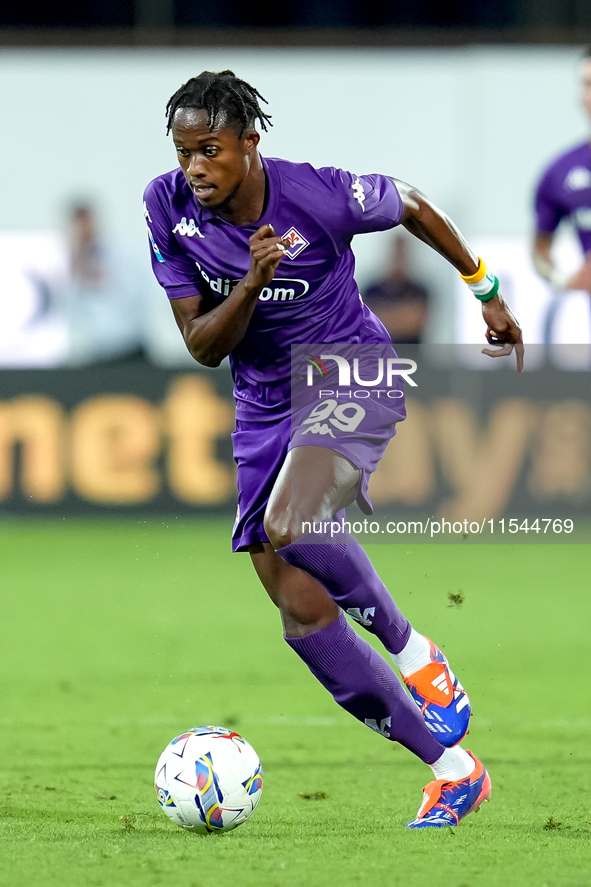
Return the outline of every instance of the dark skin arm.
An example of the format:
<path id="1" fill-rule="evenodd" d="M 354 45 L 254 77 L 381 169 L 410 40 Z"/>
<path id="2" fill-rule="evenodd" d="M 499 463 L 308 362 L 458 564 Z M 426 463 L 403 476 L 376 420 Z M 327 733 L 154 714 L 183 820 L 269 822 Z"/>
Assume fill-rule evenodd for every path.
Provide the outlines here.
<path id="1" fill-rule="evenodd" d="M 277 236 L 271 225 L 265 225 L 252 235 L 249 242 L 251 265 L 246 275 L 236 286 L 224 301 L 212 308 L 209 301 L 200 294 L 170 301 L 177 322 L 189 351 L 196 361 L 206 366 L 215 367 L 237 346 L 244 336 L 262 290 L 273 279 L 277 266 L 283 257 L 288 243 Z"/>
<path id="2" fill-rule="evenodd" d="M 403 201 L 404 210 L 401 222 L 410 233 L 427 244 L 443 256 L 462 274 L 466 276 L 474 274 L 478 267 L 478 260 L 452 221 L 436 207 L 417 189 L 399 180 L 393 179 Z M 495 358 L 510 355 L 515 348 L 517 370 L 522 373 L 524 349 L 521 330 L 502 295 L 498 293 L 493 299 L 482 303 L 482 314 L 487 325 L 486 338 L 490 345 L 502 345 L 498 350 L 484 349 L 483 353 Z"/>
<path id="3" fill-rule="evenodd" d="M 277 236 L 270 224 L 259 229 L 250 239 L 250 269 L 226 300 L 212 308 L 208 300 L 199 294 L 171 302 L 172 308 L 188 349 L 194 359 L 205 366 L 216 367 L 237 346 L 244 336 L 262 290 L 271 281 L 288 245 Z M 476 272 L 478 265 L 477 259 L 458 230 L 448 217 L 438 209 L 418 190 L 398 180 L 394 180 L 404 204 L 402 223 L 412 234 L 422 240 L 442 255 L 462 274 L 469 275 Z M 486 338 L 489 344 L 504 346 L 496 350 L 484 349 L 484 353 L 492 357 L 510 355 L 515 347 L 518 371 L 522 372 L 524 350 L 520 329 L 502 296 L 498 294 L 491 300 L 482 304 L 482 313 L 487 326 Z"/>

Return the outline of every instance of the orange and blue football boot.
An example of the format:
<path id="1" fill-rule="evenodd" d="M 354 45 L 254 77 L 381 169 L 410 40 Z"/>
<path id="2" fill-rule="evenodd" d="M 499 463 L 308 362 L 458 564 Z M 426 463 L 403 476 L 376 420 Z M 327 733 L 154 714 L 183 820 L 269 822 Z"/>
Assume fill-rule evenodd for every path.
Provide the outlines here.
<path id="1" fill-rule="evenodd" d="M 476 765 L 474 771 L 467 777 L 456 782 L 444 780 L 434 780 L 423 789 L 423 801 L 416 818 L 407 824 L 407 828 L 440 828 L 457 826 L 460 820 L 472 812 L 477 811 L 483 802 L 489 800 L 491 793 L 491 779 L 483 764 L 468 750 Z"/>
<path id="2" fill-rule="evenodd" d="M 445 747 L 453 747 L 463 739 L 468 731 L 470 717 L 472 712 L 469 699 L 461 684 L 451 670 L 445 656 L 437 646 L 429 640 L 431 659 L 429 663 L 403 679 L 413 699 L 419 708 L 428 728 L 441 745 Z"/>

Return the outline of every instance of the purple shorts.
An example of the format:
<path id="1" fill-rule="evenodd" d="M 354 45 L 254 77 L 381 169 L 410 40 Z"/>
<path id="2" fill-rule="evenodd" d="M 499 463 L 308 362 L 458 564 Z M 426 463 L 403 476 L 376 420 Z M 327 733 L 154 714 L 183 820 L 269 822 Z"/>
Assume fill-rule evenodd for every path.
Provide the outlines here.
<path id="1" fill-rule="evenodd" d="M 367 398 L 355 400 L 323 396 L 298 409 L 294 414 L 271 424 L 261 424 L 236 420 L 236 430 L 232 435 L 234 458 L 237 464 L 238 506 L 232 541 L 233 551 L 245 551 L 250 544 L 269 541 L 263 526 L 266 507 L 278 475 L 289 450 L 302 445 L 322 446 L 331 449 L 347 458 L 361 472 L 355 500 L 364 514 L 372 514 L 373 510 L 368 494 L 369 479 L 382 457 L 387 445 L 396 432 L 396 423 L 406 417 L 403 391 L 392 399 L 373 390 Z M 299 483 L 300 479 L 292 476 L 292 484 Z"/>

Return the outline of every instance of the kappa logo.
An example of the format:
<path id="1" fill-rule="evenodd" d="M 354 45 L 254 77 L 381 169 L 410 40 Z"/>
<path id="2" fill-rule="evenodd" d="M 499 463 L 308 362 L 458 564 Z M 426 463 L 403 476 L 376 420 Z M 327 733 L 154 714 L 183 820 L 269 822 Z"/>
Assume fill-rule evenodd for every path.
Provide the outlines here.
<path id="1" fill-rule="evenodd" d="M 360 624 L 366 627 L 372 626 L 372 620 L 368 617 L 375 617 L 375 606 L 370 608 L 366 608 L 362 614 L 360 608 L 350 608 L 345 612 L 353 619 Z"/>
<path id="2" fill-rule="evenodd" d="M 302 432 L 302 436 L 308 433 L 324 435 L 329 435 L 333 438 L 336 439 L 335 435 L 327 424 L 317 422 L 309 426 L 306 430 Z"/>
<path id="3" fill-rule="evenodd" d="M 390 734 L 386 728 L 391 728 L 391 716 L 383 719 L 382 718 L 379 722 L 375 719 L 370 719 L 366 718 L 364 722 L 368 727 L 374 731 L 379 733 L 385 737 L 390 739 Z"/>
<path id="4" fill-rule="evenodd" d="M 200 239 L 205 239 L 205 235 L 202 234 L 199 228 L 195 224 L 194 219 L 190 219 L 188 223 L 186 217 L 183 217 L 179 223 L 175 227 L 172 231 L 173 234 L 177 233 L 182 236 L 194 237 L 196 233 Z"/>
<path id="5" fill-rule="evenodd" d="M 152 220 L 150 216 L 146 201 L 144 201 L 143 204 L 143 213 L 144 217 L 148 222 L 152 223 Z"/>
<path id="6" fill-rule="evenodd" d="M 306 247 L 310 245 L 306 238 L 293 226 L 281 237 L 285 240 L 288 240 L 290 245 L 286 249 L 286 255 L 292 260 L 296 258 Z"/>
<path id="7" fill-rule="evenodd" d="M 362 184 L 358 176 L 352 184 L 353 197 L 359 204 L 363 212 L 365 211 L 365 207 L 364 202 L 366 198 L 365 192 Z"/>

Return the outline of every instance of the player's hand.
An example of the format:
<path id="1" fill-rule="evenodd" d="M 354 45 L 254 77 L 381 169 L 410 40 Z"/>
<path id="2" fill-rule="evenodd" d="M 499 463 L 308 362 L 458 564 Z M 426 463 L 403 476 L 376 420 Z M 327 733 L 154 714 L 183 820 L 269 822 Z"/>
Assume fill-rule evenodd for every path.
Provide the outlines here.
<path id="1" fill-rule="evenodd" d="M 251 266 L 245 278 L 247 286 L 255 288 L 261 288 L 269 284 L 273 278 L 278 265 L 285 255 L 289 242 L 277 236 L 272 225 L 268 224 L 258 229 L 249 239 Z"/>
<path id="2" fill-rule="evenodd" d="M 568 290 L 585 290 L 591 293 L 591 257 L 587 254 L 585 262 L 579 270 L 571 277 L 567 280 L 565 287 Z"/>
<path id="3" fill-rule="evenodd" d="M 509 356 L 515 348 L 517 368 L 518 372 L 523 372 L 523 366 L 524 348 L 521 330 L 516 320 L 502 296 L 499 292 L 493 299 L 482 303 L 482 313 L 487 326 L 486 338 L 490 345 L 502 345 L 503 347 L 497 350 L 483 349 L 482 353 L 494 358 L 504 356 Z"/>

